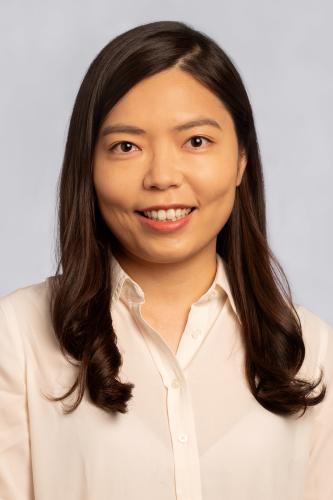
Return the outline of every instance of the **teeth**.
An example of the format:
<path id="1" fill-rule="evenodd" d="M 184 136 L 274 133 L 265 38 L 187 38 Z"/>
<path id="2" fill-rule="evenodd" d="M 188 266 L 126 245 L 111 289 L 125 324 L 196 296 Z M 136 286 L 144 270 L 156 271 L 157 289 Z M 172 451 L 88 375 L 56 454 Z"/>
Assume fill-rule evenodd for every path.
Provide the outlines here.
<path id="1" fill-rule="evenodd" d="M 161 209 L 157 211 L 153 210 L 154 211 L 144 211 L 145 216 L 146 216 L 152 219 L 162 221 L 169 220 L 173 221 L 177 220 L 186 216 L 191 212 L 191 208 L 183 209 L 177 208 L 176 210 L 172 209 L 164 210 Z"/>

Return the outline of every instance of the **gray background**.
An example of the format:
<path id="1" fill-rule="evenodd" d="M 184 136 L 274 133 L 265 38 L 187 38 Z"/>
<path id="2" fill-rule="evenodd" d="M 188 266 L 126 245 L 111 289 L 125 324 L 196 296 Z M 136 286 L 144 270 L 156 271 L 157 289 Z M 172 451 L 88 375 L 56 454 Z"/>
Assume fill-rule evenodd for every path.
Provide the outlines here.
<path id="1" fill-rule="evenodd" d="M 0 5 L 0 55 L 1 59 L 0 126 L 1 160 L 0 189 L 0 235 L 0 295 L 21 287 L 44 280 L 56 270 L 54 260 L 56 185 L 62 160 L 69 119 L 75 96 L 88 65 L 110 39 L 135 25 L 158 20 L 178 20 L 186 22 L 212 36 L 229 55 L 240 72 L 252 103 L 263 163 L 266 189 L 269 243 L 288 277 L 295 302 L 303 305 L 333 325 L 332 288 L 333 253 L 332 220 L 333 147 L 332 132 L 333 61 L 332 4 L 328 1 L 210 1 L 123 0 L 119 2 L 100 0 L 89 1 L 2 1 Z"/>

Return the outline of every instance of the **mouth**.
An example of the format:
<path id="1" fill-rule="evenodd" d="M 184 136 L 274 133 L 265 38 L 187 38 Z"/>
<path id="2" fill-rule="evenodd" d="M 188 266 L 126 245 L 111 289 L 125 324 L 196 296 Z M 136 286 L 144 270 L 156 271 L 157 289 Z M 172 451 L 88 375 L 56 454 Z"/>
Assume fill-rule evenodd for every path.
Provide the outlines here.
<path id="1" fill-rule="evenodd" d="M 190 211 L 185 215 L 181 217 L 177 218 L 161 220 L 152 218 L 146 215 L 141 211 L 135 211 L 136 214 L 145 229 L 145 230 L 152 231 L 156 234 L 157 233 L 163 234 L 168 233 L 178 232 L 184 228 L 189 224 L 192 219 L 193 213 L 196 209 L 196 207 L 192 207 Z"/>
<path id="2" fill-rule="evenodd" d="M 159 222 L 172 222 L 173 220 L 174 219 L 169 219 L 161 220 L 146 216 L 143 211 L 140 211 L 136 210 L 135 213 L 137 213 L 146 218 L 152 220 Z M 181 220 L 181 219 L 186 217 L 191 214 L 195 209 L 196 211 L 196 207 L 192 207 L 190 211 L 185 217 L 178 218 L 175 220 Z"/>

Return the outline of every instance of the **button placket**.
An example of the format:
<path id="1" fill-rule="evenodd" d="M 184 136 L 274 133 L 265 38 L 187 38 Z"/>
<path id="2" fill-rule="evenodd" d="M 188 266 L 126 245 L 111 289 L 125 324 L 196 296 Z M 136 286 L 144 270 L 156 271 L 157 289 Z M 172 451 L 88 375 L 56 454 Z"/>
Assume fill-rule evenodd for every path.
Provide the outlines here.
<path id="1" fill-rule="evenodd" d="M 190 489 L 190 480 L 188 476 L 188 469 L 185 474 L 183 465 L 188 464 L 189 456 L 189 435 L 187 427 L 188 425 L 188 402 L 186 380 L 182 381 L 174 372 L 173 376 L 168 385 L 168 408 L 169 422 L 174 452 L 176 480 L 177 497 L 178 499 L 180 492 L 186 492 L 185 496 L 187 499 Z M 180 385 L 185 390 L 179 391 Z"/>

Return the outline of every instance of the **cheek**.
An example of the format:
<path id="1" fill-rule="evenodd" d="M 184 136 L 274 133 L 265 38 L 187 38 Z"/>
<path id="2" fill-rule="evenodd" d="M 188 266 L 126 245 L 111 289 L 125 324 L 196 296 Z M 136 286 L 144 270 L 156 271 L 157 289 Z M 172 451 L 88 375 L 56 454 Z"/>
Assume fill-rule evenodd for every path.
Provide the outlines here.
<path id="1" fill-rule="evenodd" d="M 231 203 L 234 196 L 234 192 L 236 187 L 236 166 L 233 170 L 230 166 L 226 167 L 222 164 L 218 164 L 215 168 L 206 170 L 204 174 L 197 179 L 197 183 L 198 191 L 203 204 L 217 203 L 222 204 L 228 203 L 228 199 Z"/>
<path id="2" fill-rule="evenodd" d="M 131 207 L 131 203 L 133 203 L 134 195 L 134 183 L 128 183 L 128 176 L 122 174 L 122 172 L 112 171 L 110 169 L 100 168 L 96 167 L 94 171 L 94 184 L 99 204 L 102 210 L 122 209 L 125 210 Z"/>
<path id="3" fill-rule="evenodd" d="M 210 234 L 217 235 L 229 218 L 231 214 L 234 205 L 236 186 L 237 166 L 233 163 L 225 163 L 221 162 L 213 169 L 208 169 L 197 183 L 197 187 L 200 203 L 202 207 L 202 224 Z"/>

